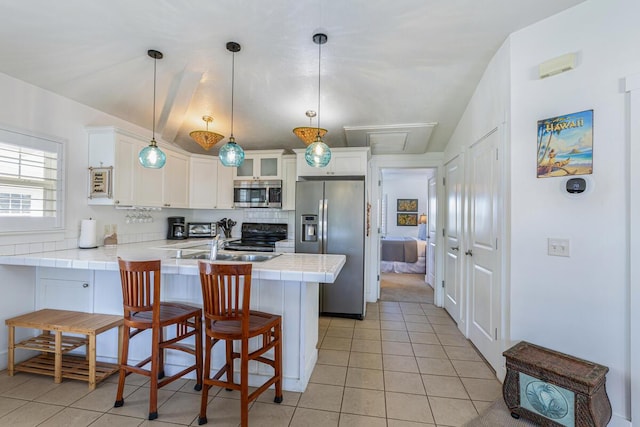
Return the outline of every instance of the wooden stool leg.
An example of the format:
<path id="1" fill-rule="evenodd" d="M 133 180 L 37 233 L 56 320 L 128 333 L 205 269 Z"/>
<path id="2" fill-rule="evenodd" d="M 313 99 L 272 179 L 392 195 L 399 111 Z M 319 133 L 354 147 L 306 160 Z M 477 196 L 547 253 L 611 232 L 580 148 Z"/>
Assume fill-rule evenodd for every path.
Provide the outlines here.
<path id="1" fill-rule="evenodd" d="M 13 377 L 14 373 L 14 365 L 15 361 L 14 357 L 15 347 L 15 329 L 14 325 L 9 327 L 8 346 L 8 375 Z"/>
<path id="2" fill-rule="evenodd" d="M 208 422 L 206 414 L 208 399 L 208 394 L 212 384 L 209 383 L 211 372 L 211 366 L 212 348 L 214 343 L 213 339 L 206 335 L 205 334 L 204 340 L 205 354 L 202 382 L 203 383 L 201 397 L 201 406 L 198 420 L 198 424 L 202 425 Z"/>
<path id="3" fill-rule="evenodd" d="M 274 403 L 280 403 L 283 401 L 282 382 L 282 344 L 281 323 L 278 323 L 275 328 L 274 334 L 275 334 L 276 343 L 274 351 L 274 359 L 275 365 L 274 374 L 277 379 L 275 385 L 275 394 Z"/>
<path id="4" fill-rule="evenodd" d="M 62 331 L 55 331 L 55 340 L 54 373 L 54 383 L 61 383 L 62 381 Z"/>
<path id="5" fill-rule="evenodd" d="M 96 334 L 89 334 L 88 338 L 89 342 L 87 352 L 89 368 L 89 389 L 94 390 L 96 386 Z"/>
<path id="6" fill-rule="evenodd" d="M 118 364 L 122 364 L 122 349 L 124 333 L 124 327 L 125 326 L 121 325 L 118 328 L 118 345 L 117 356 Z"/>

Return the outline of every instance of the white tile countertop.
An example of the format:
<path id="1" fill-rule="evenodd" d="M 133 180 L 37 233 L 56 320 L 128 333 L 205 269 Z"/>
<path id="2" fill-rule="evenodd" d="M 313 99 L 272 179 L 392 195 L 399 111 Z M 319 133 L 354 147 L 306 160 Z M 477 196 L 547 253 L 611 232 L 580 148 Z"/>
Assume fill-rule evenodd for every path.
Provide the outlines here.
<path id="1" fill-rule="evenodd" d="M 73 249 L 26 254 L 22 255 L 0 256 L 0 264 L 30 266 L 98 270 L 118 270 L 117 257 L 132 260 L 162 259 L 162 274 L 198 275 L 198 259 L 175 258 L 179 250 L 183 254 L 203 251 L 209 240 L 198 240 L 190 239 L 178 242 L 166 240 L 98 247 L 94 249 Z M 333 254 L 306 254 L 282 253 L 272 259 L 261 262 L 253 262 L 253 277 L 268 280 L 284 280 L 329 283 L 333 283 L 346 262 L 346 256 Z M 233 251 L 222 251 L 218 253 L 242 254 L 247 252 Z M 235 262 L 233 261 L 214 261 L 218 262 Z"/>

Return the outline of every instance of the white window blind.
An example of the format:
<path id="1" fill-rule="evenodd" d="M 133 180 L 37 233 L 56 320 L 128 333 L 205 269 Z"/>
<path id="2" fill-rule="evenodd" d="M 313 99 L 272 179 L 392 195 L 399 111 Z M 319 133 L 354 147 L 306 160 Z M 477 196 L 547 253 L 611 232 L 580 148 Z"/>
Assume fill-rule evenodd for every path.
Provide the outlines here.
<path id="1" fill-rule="evenodd" d="M 62 162 L 63 148 L 62 142 L 17 131 L 0 129 L 0 232 L 14 232 L 54 230 L 62 228 L 63 184 Z"/>

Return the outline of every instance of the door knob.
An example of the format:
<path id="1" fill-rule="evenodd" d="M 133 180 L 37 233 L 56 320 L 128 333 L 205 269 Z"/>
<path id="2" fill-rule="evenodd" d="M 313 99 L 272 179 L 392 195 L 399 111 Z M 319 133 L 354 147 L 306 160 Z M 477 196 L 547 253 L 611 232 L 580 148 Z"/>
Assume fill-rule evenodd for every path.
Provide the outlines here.
<path id="1" fill-rule="evenodd" d="M 465 252 L 465 255 L 472 256 L 473 256 L 472 250 L 469 250 Z"/>

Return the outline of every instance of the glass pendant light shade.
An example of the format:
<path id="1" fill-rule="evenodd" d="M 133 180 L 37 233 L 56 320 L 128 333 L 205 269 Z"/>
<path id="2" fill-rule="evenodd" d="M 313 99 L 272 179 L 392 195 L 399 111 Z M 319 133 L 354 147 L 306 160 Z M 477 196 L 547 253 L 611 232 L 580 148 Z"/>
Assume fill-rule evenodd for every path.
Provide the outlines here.
<path id="1" fill-rule="evenodd" d="M 219 151 L 219 158 L 221 162 L 224 166 L 231 167 L 239 167 L 243 163 L 245 156 L 244 150 L 236 143 L 234 138 L 230 137 L 228 142 L 224 145 L 223 145 Z"/>
<path id="2" fill-rule="evenodd" d="M 220 148 L 218 155 L 223 166 L 230 167 L 237 167 L 241 166 L 244 160 L 245 156 L 244 150 L 236 143 L 233 135 L 234 101 L 235 63 L 235 54 L 241 50 L 240 44 L 233 42 L 228 42 L 226 46 L 227 50 L 232 52 L 232 70 L 231 103 L 231 132 L 228 142 Z"/>
<path id="3" fill-rule="evenodd" d="M 157 147 L 155 139 L 152 139 L 150 145 L 146 147 L 141 150 L 138 157 L 141 165 L 146 168 L 161 168 L 165 165 L 166 161 L 166 156 L 164 152 Z"/>
<path id="4" fill-rule="evenodd" d="M 141 165 L 146 168 L 162 168 L 166 162 L 166 155 L 157 145 L 155 138 L 156 88 L 156 68 L 157 60 L 163 58 L 163 54 L 156 50 L 148 50 L 148 55 L 154 59 L 154 70 L 153 93 L 153 125 L 152 138 L 150 142 L 150 145 L 142 149 L 139 153 L 138 159 Z"/>
<path id="5" fill-rule="evenodd" d="M 329 147 L 324 143 L 320 137 L 317 137 L 316 141 L 315 141 L 306 148 L 305 155 L 305 159 L 308 165 L 314 167 L 326 167 L 329 163 L 331 159 L 331 152 Z"/>

